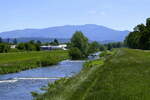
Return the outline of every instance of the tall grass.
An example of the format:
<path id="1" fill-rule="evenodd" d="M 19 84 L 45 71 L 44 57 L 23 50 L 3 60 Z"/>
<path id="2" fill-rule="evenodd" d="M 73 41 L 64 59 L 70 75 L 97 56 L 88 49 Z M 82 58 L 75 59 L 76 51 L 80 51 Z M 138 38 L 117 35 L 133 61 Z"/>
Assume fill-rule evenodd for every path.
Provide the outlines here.
<path id="1" fill-rule="evenodd" d="M 84 69 L 78 75 L 68 79 L 64 79 L 57 81 L 53 84 L 49 84 L 44 94 L 36 94 L 36 99 L 39 100 L 150 100 L 150 51 L 135 50 L 129 49 L 117 49 L 114 51 L 116 52 L 111 55 L 107 56 L 104 62 L 102 60 L 98 60 L 89 62 L 86 63 Z"/>
<path id="2" fill-rule="evenodd" d="M 47 51 L 31 52 L 24 52 L 8 53 L 1 53 L 0 56 L 0 74 L 4 74 L 18 72 L 23 70 L 30 69 L 38 67 L 42 67 L 56 64 L 60 61 L 66 59 L 70 58 L 68 57 L 68 53 L 67 51 L 63 51 L 59 50 L 57 51 Z"/>

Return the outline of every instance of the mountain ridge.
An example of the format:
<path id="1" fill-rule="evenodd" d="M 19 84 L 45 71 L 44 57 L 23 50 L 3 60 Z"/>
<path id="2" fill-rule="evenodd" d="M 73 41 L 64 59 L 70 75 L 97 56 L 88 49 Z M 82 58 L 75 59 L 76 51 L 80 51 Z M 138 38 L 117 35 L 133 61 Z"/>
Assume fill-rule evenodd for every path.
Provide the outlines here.
<path id="1" fill-rule="evenodd" d="M 2 32 L 0 33 L 0 37 L 5 38 L 19 38 L 24 37 L 28 38 L 33 37 L 50 38 L 68 38 L 68 39 L 72 37 L 73 33 L 76 31 L 82 31 L 86 37 L 87 36 L 90 40 L 97 41 L 101 41 L 110 40 L 117 41 L 121 41 L 128 35 L 129 31 L 125 30 L 126 31 L 120 31 L 109 28 L 108 28 L 104 26 L 93 24 L 87 24 L 83 25 L 70 25 L 58 26 L 46 28 L 40 29 L 34 29 L 30 28 L 21 30 L 16 30 L 12 31 Z"/>

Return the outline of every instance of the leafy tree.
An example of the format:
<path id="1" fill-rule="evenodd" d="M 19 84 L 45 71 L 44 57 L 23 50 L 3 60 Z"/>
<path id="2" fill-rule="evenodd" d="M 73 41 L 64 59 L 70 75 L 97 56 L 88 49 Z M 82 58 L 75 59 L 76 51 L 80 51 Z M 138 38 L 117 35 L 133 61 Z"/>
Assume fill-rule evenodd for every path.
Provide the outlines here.
<path id="1" fill-rule="evenodd" d="M 106 47 L 104 45 L 100 44 L 99 45 L 99 50 L 102 51 L 106 50 Z"/>
<path id="2" fill-rule="evenodd" d="M 89 46 L 88 52 L 90 53 L 94 53 L 100 50 L 100 44 L 98 42 L 94 41 L 95 42 L 92 42 Z"/>
<path id="3" fill-rule="evenodd" d="M 80 50 L 76 47 L 73 48 L 72 47 L 69 51 L 69 54 L 72 60 L 77 60 L 82 58 L 82 54 Z"/>
<path id="4" fill-rule="evenodd" d="M 150 19 L 149 17 L 146 21 L 146 25 L 142 24 L 138 25 L 135 27 L 133 32 L 129 32 L 131 33 L 126 37 L 125 42 L 126 45 L 131 48 L 138 49 L 142 49 L 149 50 L 150 48 Z"/>
<path id="5" fill-rule="evenodd" d="M 38 40 L 37 43 L 39 45 L 43 44 L 42 43 L 42 42 Z"/>
<path id="6" fill-rule="evenodd" d="M 21 50 L 25 50 L 26 48 L 25 47 L 25 43 L 19 43 L 17 46 L 18 49 Z"/>
<path id="7" fill-rule="evenodd" d="M 54 39 L 54 41 L 50 42 L 50 45 L 59 45 L 59 43 L 57 39 Z"/>
<path id="8" fill-rule="evenodd" d="M 35 41 L 29 41 L 31 42 L 23 43 L 19 43 L 17 46 L 18 49 L 20 50 L 33 51 L 40 51 L 40 45 L 34 42 Z"/>
<path id="9" fill-rule="evenodd" d="M 84 36 L 82 32 L 78 31 L 76 31 L 71 39 L 71 46 L 77 48 L 81 51 L 83 59 L 84 57 L 85 59 L 88 55 L 88 49 L 89 47 L 88 42 L 88 38 Z"/>
<path id="10" fill-rule="evenodd" d="M 54 43 L 57 45 L 59 45 L 59 43 L 57 39 L 54 39 Z"/>
<path id="11" fill-rule="evenodd" d="M 18 42 L 16 38 L 13 40 L 13 44 L 17 44 Z"/>
<path id="12" fill-rule="evenodd" d="M 3 41 L 1 37 L 0 38 L 0 43 L 4 42 Z"/>
<path id="13" fill-rule="evenodd" d="M 110 50 L 114 48 L 121 48 L 125 46 L 124 43 L 120 42 L 114 42 L 106 44 L 105 45 L 108 50 Z"/>
<path id="14" fill-rule="evenodd" d="M 28 42 L 31 44 L 35 44 L 35 42 L 36 41 L 32 40 Z"/>
<path id="15" fill-rule="evenodd" d="M 7 53 L 9 51 L 10 47 L 8 44 L 4 43 L 0 43 L 0 53 Z"/>

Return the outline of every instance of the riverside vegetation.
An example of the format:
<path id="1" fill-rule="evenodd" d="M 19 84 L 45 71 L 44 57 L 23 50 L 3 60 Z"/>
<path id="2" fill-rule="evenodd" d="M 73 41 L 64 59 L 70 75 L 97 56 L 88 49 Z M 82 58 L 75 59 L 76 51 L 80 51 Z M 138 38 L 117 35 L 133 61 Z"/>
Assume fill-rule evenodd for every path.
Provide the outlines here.
<path id="1" fill-rule="evenodd" d="M 35 51 L 25 52 L 5 53 L 1 53 L 0 56 L 0 74 L 4 74 L 18 72 L 24 70 L 30 69 L 38 67 L 42 67 L 56 64 L 61 61 L 69 58 L 68 53 L 68 51 L 57 50 L 55 51 Z"/>
<path id="2" fill-rule="evenodd" d="M 146 25 L 142 24 L 135 27 L 134 32 L 132 32 L 126 37 L 125 42 L 126 46 L 127 46 L 135 49 L 131 49 L 125 48 L 115 49 L 111 51 L 105 51 L 99 55 L 101 58 L 97 60 L 86 62 L 83 69 L 79 74 L 68 79 L 64 78 L 53 83 L 51 83 L 46 87 L 42 89 L 45 90 L 45 93 L 37 94 L 39 93 L 32 92 L 32 94 L 35 98 L 33 99 L 40 100 L 150 100 L 150 77 L 150 59 L 150 50 L 149 52 L 150 46 L 150 18 L 148 19 L 147 20 Z M 69 53 L 73 60 L 73 58 L 78 59 L 86 57 L 88 54 L 89 49 L 88 40 L 82 33 L 83 32 L 77 32 L 72 38 L 71 40 L 72 48 Z M 114 44 L 108 44 L 108 49 L 111 50 Z M 97 50 L 95 46 L 97 47 L 94 42 L 94 47 L 95 48 L 89 51 Z M 118 43 L 116 46 L 120 46 L 123 44 Z M 76 56 L 77 53 L 80 56 Z M 143 49 L 141 50 L 136 50 L 138 49 Z"/>
<path id="3" fill-rule="evenodd" d="M 112 52 L 106 52 L 101 54 L 101 59 L 96 60 L 85 63 L 85 65 L 82 71 L 77 75 L 68 79 L 62 78 L 64 79 L 59 80 L 52 84 L 50 84 L 44 89 L 46 92 L 42 94 L 32 93 L 36 100 L 149 100 L 150 98 L 150 92 L 149 94 L 150 88 L 150 73 L 150 60 L 149 62 L 150 56 L 150 51 L 139 50 L 129 49 L 116 49 Z"/>

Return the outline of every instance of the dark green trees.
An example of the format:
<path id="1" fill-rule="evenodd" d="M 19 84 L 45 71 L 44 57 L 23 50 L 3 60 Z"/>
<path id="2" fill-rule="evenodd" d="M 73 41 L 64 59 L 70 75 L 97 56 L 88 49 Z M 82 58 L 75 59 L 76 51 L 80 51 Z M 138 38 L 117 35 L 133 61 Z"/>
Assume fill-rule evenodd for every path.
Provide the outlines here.
<path id="1" fill-rule="evenodd" d="M 13 44 L 17 44 L 18 42 L 16 38 L 13 40 Z"/>
<path id="2" fill-rule="evenodd" d="M 97 42 L 95 41 L 89 44 L 89 48 L 88 53 L 94 53 L 99 51 L 100 49 L 100 44 Z"/>
<path id="3" fill-rule="evenodd" d="M 84 36 L 82 32 L 78 31 L 76 32 L 75 33 L 71 39 L 71 48 L 69 52 L 69 56 L 70 55 L 72 59 L 79 59 L 86 58 L 88 55 L 88 49 L 89 47 L 88 42 L 88 38 Z"/>
<path id="4" fill-rule="evenodd" d="M 33 41 L 30 41 L 26 43 L 20 43 L 17 45 L 17 49 L 25 51 L 40 51 L 40 44 L 36 43 L 32 40 Z"/>
<path id="5" fill-rule="evenodd" d="M 148 18 L 146 22 L 146 25 L 142 24 L 138 25 L 135 27 L 133 32 L 132 32 L 126 37 L 125 42 L 128 47 L 136 49 L 140 49 L 149 50 L 150 48 L 150 18 Z"/>
<path id="6" fill-rule="evenodd" d="M 106 46 L 107 50 L 110 50 L 114 48 L 120 48 L 125 47 L 124 43 L 122 42 L 113 42 L 111 43 L 105 44 L 105 48 Z"/>
<path id="7" fill-rule="evenodd" d="M 69 54 L 72 60 L 77 60 L 83 58 L 83 56 L 81 52 L 78 48 L 74 47 L 69 50 Z"/>
<path id="8" fill-rule="evenodd" d="M 56 39 L 53 40 L 55 41 L 50 42 L 50 45 L 59 45 L 59 41 Z"/>
<path id="9" fill-rule="evenodd" d="M 0 43 L 4 42 L 3 41 L 1 37 L 0 38 Z"/>
<path id="10" fill-rule="evenodd" d="M 0 43 L 0 53 L 7 53 L 9 51 L 10 47 L 7 43 Z"/>

